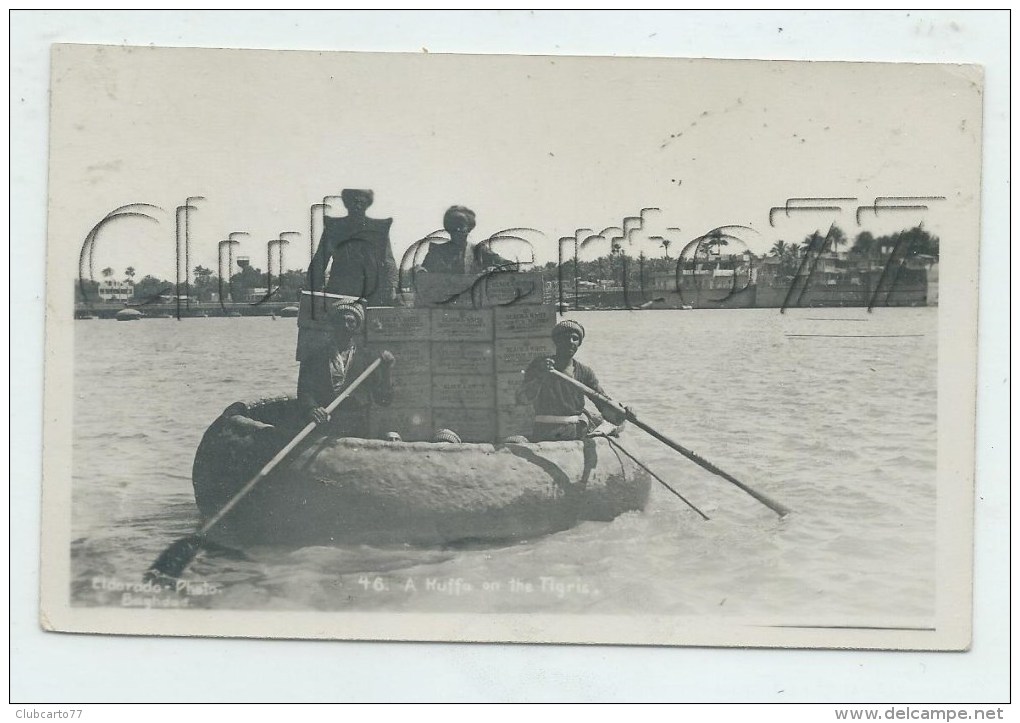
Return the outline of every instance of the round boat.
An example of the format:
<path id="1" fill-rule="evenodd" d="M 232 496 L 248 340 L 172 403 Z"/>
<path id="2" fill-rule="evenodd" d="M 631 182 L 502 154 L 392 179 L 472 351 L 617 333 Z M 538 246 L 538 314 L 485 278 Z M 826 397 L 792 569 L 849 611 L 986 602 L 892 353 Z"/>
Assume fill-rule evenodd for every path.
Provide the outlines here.
<path id="1" fill-rule="evenodd" d="M 602 437 L 579 441 L 518 444 L 457 444 L 340 438 L 312 434 L 214 528 L 213 536 L 225 542 L 308 544 L 443 545 L 458 542 L 503 542 L 526 539 L 570 528 L 583 520 L 610 520 L 625 512 L 644 509 L 652 479 Z M 204 517 L 211 517 L 302 428 L 304 421 L 295 400 L 289 398 L 231 405 L 207 430 L 197 450 L 193 473 L 196 500 Z"/>
<path id="2" fill-rule="evenodd" d="M 143 317 L 141 312 L 135 309 L 128 308 L 120 310 L 116 313 L 114 318 L 118 321 L 129 321 L 142 319 Z"/>

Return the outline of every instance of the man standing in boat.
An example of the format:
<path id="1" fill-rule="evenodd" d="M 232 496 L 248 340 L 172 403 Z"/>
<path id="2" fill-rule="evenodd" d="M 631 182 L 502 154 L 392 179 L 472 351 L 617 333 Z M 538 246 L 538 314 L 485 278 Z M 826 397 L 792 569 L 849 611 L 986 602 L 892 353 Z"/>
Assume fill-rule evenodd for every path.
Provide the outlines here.
<path id="1" fill-rule="evenodd" d="M 365 370 L 372 361 L 371 356 L 359 344 L 360 331 L 364 323 L 365 311 L 361 304 L 338 302 L 330 307 L 328 315 L 331 331 L 329 343 L 309 354 L 301 360 L 297 395 L 309 418 L 321 424 L 330 421 L 328 431 L 335 436 L 368 438 L 369 434 L 369 411 L 373 403 L 388 407 L 392 399 L 391 368 L 395 362 L 393 354 L 385 349 L 379 356 L 383 364 L 346 399 L 340 405 L 330 418 L 325 409 L 341 392 Z"/>
<path id="2" fill-rule="evenodd" d="M 601 420 L 584 410 L 586 396 L 573 386 L 548 373 L 555 369 L 575 379 L 599 394 L 606 395 L 592 369 L 573 358 L 586 335 L 582 325 L 572 320 L 563 320 L 553 328 L 552 336 L 555 347 L 555 355 L 535 358 L 526 370 L 521 396 L 534 405 L 535 419 L 532 441 L 578 440 L 583 438 L 598 427 Z M 626 418 L 626 413 L 611 405 L 595 401 L 596 406 L 607 421 L 614 425 L 622 425 Z"/>
<path id="3" fill-rule="evenodd" d="M 389 235 L 392 219 L 370 219 L 366 214 L 374 199 L 374 191 L 367 189 L 344 189 L 340 195 L 349 214 L 343 217 L 325 216 L 323 234 L 308 271 L 310 290 L 368 299 L 368 306 L 388 306 L 393 304 L 398 275 Z M 327 281 L 327 265 L 330 270 Z"/>

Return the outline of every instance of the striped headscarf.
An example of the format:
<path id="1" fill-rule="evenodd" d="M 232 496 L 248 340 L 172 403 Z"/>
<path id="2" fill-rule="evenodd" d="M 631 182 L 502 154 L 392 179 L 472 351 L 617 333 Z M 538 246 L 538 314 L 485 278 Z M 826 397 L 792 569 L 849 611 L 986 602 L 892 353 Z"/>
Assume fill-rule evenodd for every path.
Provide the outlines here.
<path id="1" fill-rule="evenodd" d="M 448 429 L 439 429 L 433 436 L 433 442 L 454 443 L 461 443 L 461 439 L 457 433 Z"/>
<path id="2" fill-rule="evenodd" d="M 574 320 L 566 319 L 556 324 L 552 331 L 552 338 L 555 339 L 560 335 L 565 333 L 576 332 L 579 336 L 581 341 L 583 341 L 585 335 L 585 331 L 582 325 Z"/>
<path id="3" fill-rule="evenodd" d="M 359 329 L 364 326 L 365 316 L 365 308 L 359 303 L 335 302 L 331 308 L 331 321 L 335 324 L 340 324 L 343 319 L 344 312 L 350 311 L 357 317 L 359 324 Z"/>

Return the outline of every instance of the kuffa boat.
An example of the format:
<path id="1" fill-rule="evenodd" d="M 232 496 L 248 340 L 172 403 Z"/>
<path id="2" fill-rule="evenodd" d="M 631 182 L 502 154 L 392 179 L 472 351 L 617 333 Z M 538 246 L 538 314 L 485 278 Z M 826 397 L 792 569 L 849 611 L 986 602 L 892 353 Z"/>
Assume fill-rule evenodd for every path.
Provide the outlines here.
<path id="1" fill-rule="evenodd" d="M 355 544 L 435 546 L 459 542 L 503 542 L 527 539 L 570 528 L 585 520 L 611 520 L 623 513 L 645 508 L 652 478 L 604 437 L 570 442 L 487 444 L 404 442 L 331 437 L 311 434 L 268 478 L 242 499 L 210 534 L 227 542 L 290 544 Z M 192 474 L 196 500 L 204 517 L 211 518 L 306 422 L 295 399 L 290 398 L 231 404 L 207 430 L 197 451 Z"/>

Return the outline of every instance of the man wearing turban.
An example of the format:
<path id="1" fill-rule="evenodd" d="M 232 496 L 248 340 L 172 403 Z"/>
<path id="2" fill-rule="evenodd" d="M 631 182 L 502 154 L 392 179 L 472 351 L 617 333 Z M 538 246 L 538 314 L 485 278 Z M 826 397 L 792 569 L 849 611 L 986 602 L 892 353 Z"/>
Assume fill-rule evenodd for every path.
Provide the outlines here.
<path id="1" fill-rule="evenodd" d="M 555 355 L 538 357 L 527 368 L 521 395 L 534 406 L 535 417 L 532 441 L 580 440 L 596 427 L 601 420 L 585 411 L 585 395 L 575 387 L 548 373 L 552 368 L 562 372 L 602 395 L 606 395 L 592 369 L 573 358 L 586 335 L 582 325 L 572 320 L 563 320 L 553 328 L 552 336 L 555 347 Z M 599 402 L 594 402 L 605 419 L 615 425 L 623 424 L 626 417 L 618 408 Z"/>
<path id="2" fill-rule="evenodd" d="M 328 319 L 331 329 L 329 343 L 303 357 L 300 366 L 297 395 L 310 421 L 321 423 L 332 421 L 328 431 L 336 436 L 355 437 L 369 437 L 369 411 L 373 403 L 387 407 L 393 398 L 390 370 L 395 361 L 393 354 L 386 349 L 379 354 L 383 364 L 346 399 L 341 403 L 330 419 L 324 408 L 367 368 L 373 359 L 359 344 L 360 331 L 364 323 L 365 308 L 359 303 L 338 302 L 329 308 Z"/>
<path id="3" fill-rule="evenodd" d="M 472 210 L 463 206 L 456 205 L 451 207 L 445 212 L 443 221 L 444 229 L 450 234 L 450 240 L 445 242 L 431 242 L 419 270 L 435 273 L 464 274 L 476 274 L 490 268 L 509 268 L 511 263 L 489 249 L 487 244 L 470 244 L 467 237 L 476 226 L 476 215 Z"/>

